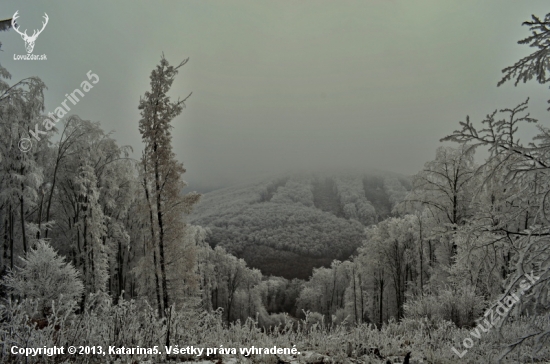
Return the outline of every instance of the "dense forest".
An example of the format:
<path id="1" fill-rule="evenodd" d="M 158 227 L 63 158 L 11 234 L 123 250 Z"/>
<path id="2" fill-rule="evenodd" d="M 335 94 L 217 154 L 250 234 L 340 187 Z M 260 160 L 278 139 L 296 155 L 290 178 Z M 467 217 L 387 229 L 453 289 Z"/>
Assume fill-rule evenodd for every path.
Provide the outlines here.
<path id="1" fill-rule="evenodd" d="M 367 174 L 368 175 L 352 174 L 336 176 L 318 174 L 279 176 L 244 185 L 217 190 L 204 195 L 189 217 L 190 223 L 206 227 L 211 231 L 206 240 L 213 247 L 220 245 L 233 255 L 244 258 L 248 265 L 260 269 L 262 274 L 304 279 L 311 276 L 313 268 L 328 267 L 333 259 L 345 260 L 355 253 L 364 238 L 364 228 L 389 217 L 394 206 L 404 198 L 410 185 L 408 178 L 387 173 Z"/>
<path id="2" fill-rule="evenodd" d="M 186 60 L 172 66 L 164 56 L 150 74 L 150 86 L 137 104 L 141 117 L 135 124 L 142 137 L 141 158 L 131 158 L 131 147 L 120 145 L 99 123 L 85 120 L 58 107 L 54 113 L 45 114 L 46 85 L 36 76 L 13 82 L 7 69 L 0 67 L 0 231 L 1 287 L 0 322 L 1 362 L 137 362 L 193 360 L 193 355 L 172 355 L 165 347 L 191 345 L 207 348 L 276 347 L 297 347 L 301 353 L 293 356 L 221 354 L 200 357 L 209 360 L 282 363 L 297 362 L 384 362 L 397 360 L 436 363 L 539 362 L 550 359 L 550 243 L 550 177 L 550 130 L 529 115 L 529 100 L 491 112 L 482 120 L 466 120 L 441 140 L 445 142 L 412 178 L 389 173 L 346 175 L 290 175 L 211 192 L 204 196 L 186 190 L 185 169 L 173 151 L 171 121 L 183 112 L 189 97 L 175 99 L 168 94 Z M 547 84 L 550 14 L 526 23 L 534 33 L 523 42 L 536 50 L 505 70 L 502 82 L 535 80 Z M 161 355 L 140 354 L 68 355 L 21 357 L 9 348 L 71 346 L 161 347 Z M 79 87 L 87 93 L 100 78 L 91 72 Z M 537 135 L 525 144 L 518 137 L 525 128 L 536 129 Z M 38 139 L 31 135 L 37 128 L 44 131 Z"/>

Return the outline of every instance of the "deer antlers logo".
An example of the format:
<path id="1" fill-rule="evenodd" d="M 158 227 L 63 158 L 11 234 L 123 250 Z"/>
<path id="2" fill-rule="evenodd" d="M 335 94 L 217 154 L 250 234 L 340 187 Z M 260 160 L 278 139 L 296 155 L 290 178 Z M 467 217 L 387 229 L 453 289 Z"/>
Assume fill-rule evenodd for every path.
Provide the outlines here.
<path id="1" fill-rule="evenodd" d="M 17 12 L 13 15 L 12 22 L 12 26 L 15 31 L 20 34 L 25 43 L 25 47 L 28 54 L 32 53 L 37 38 L 45 28 L 47 24 L 49 19 L 47 14 L 44 15 L 45 22 L 41 23 L 43 24 L 42 29 L 38 30 L 34 30 L 31 36 L 26 35 L 26 28 L 24 32 L 19 31 L 18 27 L 15 21 L 18 17 L 18 10 Z"/>

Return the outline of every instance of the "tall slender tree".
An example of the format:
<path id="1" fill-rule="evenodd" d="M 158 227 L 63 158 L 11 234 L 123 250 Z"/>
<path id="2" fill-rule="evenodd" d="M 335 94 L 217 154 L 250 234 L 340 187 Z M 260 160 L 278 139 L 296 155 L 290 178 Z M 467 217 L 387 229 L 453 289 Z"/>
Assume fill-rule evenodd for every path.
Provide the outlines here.
<path id="1" fill-rule="evenodd" d="M 143 185 L 146 193 L 150 199 L 149 209 L 154 218 L 150 220 L 153 227 L 153 255 L 158 247 L 159 257 L 158 261 L 160 270 L 160 288 L 162 292 L 162 303 L 165 311 L 171 302 L 169 288 L 169 277 L 174 281 L 178 279 L 168 272 L 169 264 L 167 253 L 175 253 L 183 242 L 183 235 L 185 227 L 184 213 L 189 213 L 192 205 L 198 201 L 199 195 L 194 193 L 183 195 L 182 190 L 186 185 L 182 178 L 184 171 L 183 164 L 177 161 L 172 148 L 171 121 L 181 113 L 189 94 L 184 100 L 172 101 L 167 94 L 180 68 L 187 63 L 188 58 L 175 67 L 170 65 L 163 55 L 160 63 L 152 72 L 150 78 L 151 90 L 146 92 L 140 100 L 141 119 L 139 123 L 139 130 L 145 145 L 142 162 L 144 181 Z M 175 266 L 181 260 L 179 256 L 171 265 Z"/>

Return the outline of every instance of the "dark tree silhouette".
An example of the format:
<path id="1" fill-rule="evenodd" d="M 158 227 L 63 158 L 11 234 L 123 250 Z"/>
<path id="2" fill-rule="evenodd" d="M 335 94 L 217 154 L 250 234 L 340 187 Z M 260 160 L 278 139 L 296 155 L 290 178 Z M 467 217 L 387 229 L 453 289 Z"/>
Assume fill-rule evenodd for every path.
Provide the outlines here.
<path id="1" fill-rule="evenodd" d="M 8 31 L 12 26 L 12 18 L 7 19 L 1 20 L 0 21 L 0 31 Z M 1 51 L 1 46 L 2 44 L 0 41 L 0 49 Z"/>
<path id="2" fill-rule="evenodd" d="M 7 19 L 1 20 L 0 21 L 0 31 L 8 31 L 12 26 L 12 18 Z"/>

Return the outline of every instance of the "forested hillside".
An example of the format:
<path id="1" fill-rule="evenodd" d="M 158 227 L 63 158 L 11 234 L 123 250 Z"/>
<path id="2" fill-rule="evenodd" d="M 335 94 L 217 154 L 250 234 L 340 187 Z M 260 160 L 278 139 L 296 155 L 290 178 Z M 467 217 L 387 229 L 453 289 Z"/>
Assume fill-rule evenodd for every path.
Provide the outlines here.
<path id="1" fill-rule="evenodd" d="M 189 218 L 191 223 L 210 228 L 209 244 L 213 246 L 219 245 L 246 261 L 250 266 L 261 269 L 262 274 L 305 279 L 310 276 L 314 267 L 329 266 L 333 259 L 345 260 L 356 251 L 364 238 L 364 228 L 389 217 L 394 206 L 403 199 L 411 185 L 406 177 L 379 172 L 362 175 L 334 175 L 320 174 L 279 176 L 252 183 L 211 192 L 204 195 Z"/>
<path id="2" fill-rule="evenodd" d="M 266 364 L 459 363 L 545 363 L 550 357 L 550 127 L 531 116 L 529 98 L 480 118 L 466 116 L 441 135 L 441 143 L 411 178 L 388 172 L 288 174 L 213 191 L 203 196 L 186 190 L 185 167 L 174 151 L 173 120 L 181 114 L 190 95 L 175 99 L 168 95 L 187 59 L 172 66 L 163 54 L 149 76 L 149 86 L 135 103 L 135 128 L 141 138 L 141 156 L 132 158 L 132 147 L 121 145 L 102 125 L 65 112 L 61 106 L 45 115 L 46 84 L 37 76 L 13 81 L 7 68 L 0 68 L 0 360 L 7 363 L 171 363 L 178 362 Z M 501 84 L 511 80 L 550 83 L 550 14 L 525 23 L 533 33 L 520 42 L 539 49 L 504 70 Z M 80 87 L 88 93 L 100 80 L 91 70 Z M 79 351 L 50 352 L 56 348 L 83 348 Z M 197 355 L 182 348 L 204 349 Z M 519 136 L 535 134 L 524 143 Z"/>

